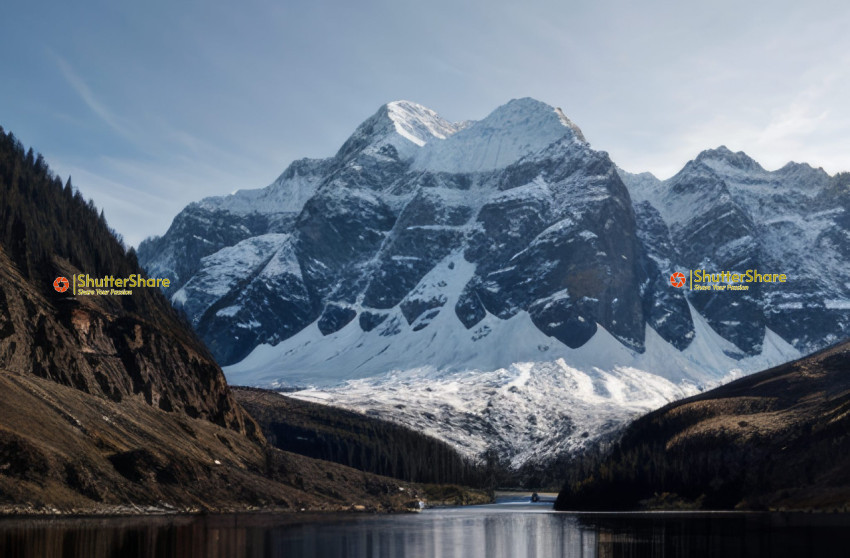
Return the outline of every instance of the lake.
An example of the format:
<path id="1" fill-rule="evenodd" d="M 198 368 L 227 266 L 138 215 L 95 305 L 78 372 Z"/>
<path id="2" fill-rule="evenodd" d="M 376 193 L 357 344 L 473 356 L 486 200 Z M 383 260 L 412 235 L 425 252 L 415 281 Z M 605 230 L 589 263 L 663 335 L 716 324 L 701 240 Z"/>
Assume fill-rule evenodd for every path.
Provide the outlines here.
<path id="1" fill-rule="evenodd" d="M 419 513 L 396 515 L 336 514 L 256 514 L 93 518 L 0 518 L 0 558 L 86 557 L 157 558 L 179 557 L 198 558 L 295 558 L 299 557 L 394 558 L 458 557 L 467 558 L 580 557 L 584 558 L 705 556 L 729 558 L 850 556 L 850 514 L 716 513 L 573 514 L 551 512 L 551 504 L 528 504 L 509 502 L 484 506 L 432 509 Z"/>

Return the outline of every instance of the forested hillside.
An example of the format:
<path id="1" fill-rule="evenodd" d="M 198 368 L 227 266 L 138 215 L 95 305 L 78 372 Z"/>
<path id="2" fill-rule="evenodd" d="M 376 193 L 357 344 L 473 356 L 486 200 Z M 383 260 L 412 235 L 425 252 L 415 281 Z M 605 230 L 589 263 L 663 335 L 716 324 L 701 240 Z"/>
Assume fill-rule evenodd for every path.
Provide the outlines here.
<path id="1" fill-rule="evenodd" d="M 95 277 L 110 275 L 121 277 L 144 272 L 138 265 L 134 250 L 125 248 L 114 231 L 108 226 L 103 211 L 99 212 L 92 200 L 86 201 L 78 189 L 74 188 L 70 177 L 64 182 L 50 170 L 42 155 L 34 153 L 32 147 L 27 150 L 11 132 L 7 133 L 0 126 L 0 192 L 3 202 L 0 206 L 0 242 L 23 276 L 37 287 L 42 294 L 53 299 L 65 297 L 54 291 L 52 283 L 58 273 L 70 267 Z M 108 300 L 113 304 L 120 303 L 124 309 L 141 315 L 155 313 L 169 325 L 175 325 L 181 320 L 158 289 L 137 289 L 132 296 L 115 297 Z M 189 331 L 179 325 L 177 332 Z"/>
<path id="2" fill-rule="evenodd" d="M 845 342 L 805 358 L 739 380 L 697 396 L 671 404 L 633 422 L 607 456 L 578 460 L 566 474 L 570 477 L 559 496 L 556 508 L 562 510 L 663 508 L 726 509 L 850 509 L 850 343 Z"/>
<path id="3" fill-rule="evenodd" d="M 369 472 L 412 482 L 429 483 L 450 483 L 482 487 L 495 478 L 485 464 L 466 459 L 446 443 L 401 425 L 330 406 L 307 402 L 262 389 L 235 387 L 233 391 L 238 402 L 257 420 L 270 443 L 283 450 L 323 460 L 331 461 Z"/>
<path id="4" fill-rule="evenodd" d="M 37 376 L 118 402 L 138 393 L 148 404 L 167 411 L 181 411 L 260 438 L 257 427 L 233 401 L 223 375 L 205 347 L 156 288 L 134 288 L 129 296 L 72 296 L 71 290 L 59 294 L 53 287 L 54 278 L 82 273 L 95 277 L 111 275 L 119 278 L 142 272 L 132 250 L 126 251 L 92 201 L 86 202 L 68 179 L 64 185 L 50 170 L 42 157 L 25 148 L 11 133 L 0 133 L 0 224 L 0 248 L 12 267 L 5 269 L 8 282 L 0 292 L 0 321 L 5 322 L 4 335 L 0 336 L 0 368 Z"/>

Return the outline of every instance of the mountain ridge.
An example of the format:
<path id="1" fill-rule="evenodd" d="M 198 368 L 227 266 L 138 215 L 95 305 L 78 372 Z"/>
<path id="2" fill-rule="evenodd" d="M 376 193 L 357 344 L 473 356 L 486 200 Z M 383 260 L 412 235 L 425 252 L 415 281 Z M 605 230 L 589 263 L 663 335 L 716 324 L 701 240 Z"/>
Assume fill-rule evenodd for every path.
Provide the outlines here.
<path id="1" fill-rule="evenodd" d="M 850 276 L 840 263 L 848 246 L 850 202 L 840 179 L 803 165 L 768 172 L 746 155 L 723 148 L 703 152 L 667 182 L 619 170 L 606 152 L 593 150 L 580 131 L 560 110 L 529 98 L 514 100 L 442 139 L 434 135 L 423 146 L 398 133 L 385 106 L 361 125 L 333 157 L 311 165 L 313 194 L 299 210 L 273 222 L 263 211 L 229 213 L 220 202 L 214 212 L 190 205 L 163 238 L 140 246 L 141 259 L 153 269 L 163 269 L 170 260 L 195 263 L 196 270 L 180 278 L 174 302 L 182 306 L 230 375 L 244 385 L 317 387 L 321 400 L 440 430 L 434 419 L 422 424 L 396 407 L 389 386 L 408 388 L 415 381 L 451 384 L 451 377 L 499 409 L 508 400 L 501 390 L 527 373 L 540 375 L 540 388 L 572 402 L 567 372 L 555 364 L 578 357 L 575 380 L 597 386 L 611 404 L 616 399 L 605 385 L 624 381 L 634 369 L 649 387 L 658 377 L 675 379 L 661 391 L 666 399 L 793 358 L 850 333 Z M 676 289 L 668 282 L 672 272 L 695 269 L 788 272 L 788 285 L 751 285 L 747 293 L 719 295 Z M 465 412 L 463 402 L 442 391 L 446 424 L 454 423 L 465 437 L 457 447 L 486 447 L 486 431 L 504 419 L 494 411 L 485 417 Z M 553 440 L 555 426 L 529 426 L 533 410 L 521 417 L 503 409 L 511 417 L 495 443 L 509 455 L 529 455 L 529 444 Z M 263 274 L 269 260 L 234 257 L 277 235 L 274 254 L 288 255 L 274 273 Z M 606 370 L 574 354 L 594 339 L 617 357 Z M 200 292 L 214 277 L 230 285 L 220 299 L 205 302 Z M 593 421 L 597 430 L 569 434 L 572 445 L 603 434 L 605 421 Z M 526 411 L 537 404 L 533 390 L 514 385 Z M 211 241 L 197 255 L 180 247 L 192 237 Z M 355 383 L 368 380 L 381 397 L 368 398 Z M 440 356 L 438 339 L 460 360 L 451 364 Z M 531 432 L 525 442 L 512 445 L 509 424 L 514 432 Z M 220 232 L 238 230 L 239 241 L 227 243 Z M 203 221 L 224 223 L 222 230 L 210 231 Z M 651 329 L 654 355 L 644 356 Z M 824 278 L 806 271 L 820 267 L 829 270 Z M 635 400 L 655 401 L 649 389 Z M 274 188 L 299 185 L 288 178 Z M 480 351 L 490 352 L 491 360 L 477 358 Z M 465 375 L 482 379 L 477 387 Z"/>

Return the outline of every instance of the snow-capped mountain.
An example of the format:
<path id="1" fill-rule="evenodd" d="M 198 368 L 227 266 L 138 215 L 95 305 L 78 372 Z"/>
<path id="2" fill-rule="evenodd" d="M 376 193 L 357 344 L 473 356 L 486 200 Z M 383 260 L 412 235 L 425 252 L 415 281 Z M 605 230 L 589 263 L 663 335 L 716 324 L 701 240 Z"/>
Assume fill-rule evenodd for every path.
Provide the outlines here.
<path id="1" fill-rule="evenodd" d="M 646 176 L 620 173 L 630 190 L 638 214 L 657 210 L 669 229 L 676 264 L 663 270 L 672 272 L 673 268 L 717 270 L 757 270 L 762 273 L 782 273 L 788 276 L 788 282 L 780 285 L 753 283 L 744 297 L 720 297 L 710 292 L 689 292 L 689 300 L 715 330 L 748 355 L 759 353 L 766 329 L 771 329 L 806 354 L 847 336 L 850 331 L 850 193 L 847 186 L 850 175 L 833 176 L 805 164 L 789 163 L 781 169 L 770 172 L 742 152 L 734 153 L 722 146 L 717 149 L 705 151 L 669 180 L 662 182 Z"/>
<path id="2" fill-rule="evenodd" d="M 331 159 L 296 161 L 269 187 L 199 201 L 182 210 L 165 236 L 143 242 L 138 258 L 152 275 L 172 278 L 171 301 L 182 308 L 223 365 L 231 383 L 270 386 L 314 386 L 299 395 L 386 416 L 434 433 L 474 455 L 495 447 L 516 466 L 532 458 L 542 460 L 601 436 L 632 416 L 733 376 L 783 362 L 849 334 L 850 328 L 850 239 L 850 193 L 847 175 L 831 176 L 801 164 L 768 173 L 745 155 L 721 149 L 704 152 L 668 182 L 619 170 L 604 152 L 592 150 L 578 127 L 559 110 L 529 98 L 509 102 L 480 121 L 452 124 L 425 107 L 404 101 L 389 103 L 364 122 Z M 702 293 L 671 287 L 670 273 L 693 268 L 787 273 L 789 283 L 759 286 L 746 292 Z M 828 271 L 826 278 L 807 271 L 814 266 Z"/>

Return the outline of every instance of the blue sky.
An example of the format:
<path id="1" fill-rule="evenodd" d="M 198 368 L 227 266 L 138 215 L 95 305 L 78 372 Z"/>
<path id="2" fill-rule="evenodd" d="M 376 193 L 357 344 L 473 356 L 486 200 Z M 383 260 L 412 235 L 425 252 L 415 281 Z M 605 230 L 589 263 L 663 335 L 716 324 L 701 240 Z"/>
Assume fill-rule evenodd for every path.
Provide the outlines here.
<path id="1" fill-rule="evenodd" d="M 405 98 L 428 106 L 450 120 L 478 119 L 512 98 L 530 96 L 563 108 L 595 148 L 608 151 L 617 164 L 633 172 L 648 170 L 667 178 L 703 149 L 724 144 L 734 150 L 744 150 L 771 170 L 790 160 L 809 162 L 832 173 L 850 168 L 850 4 L 843 2 L 681 2 L 535 1 L 409 2 L 401 0 L 243 2 L 181 1 L 15 2 L 4 5 L 0 19 L 0 124 L 44 154 L 50 166 L 103 208 L 111 225 L 133 246 L 148 235 L 163 233 L 182 206 L 201 197 L 268 185 L 294 158 L 331 156 L 356 126 L 385 102 Z"/>

